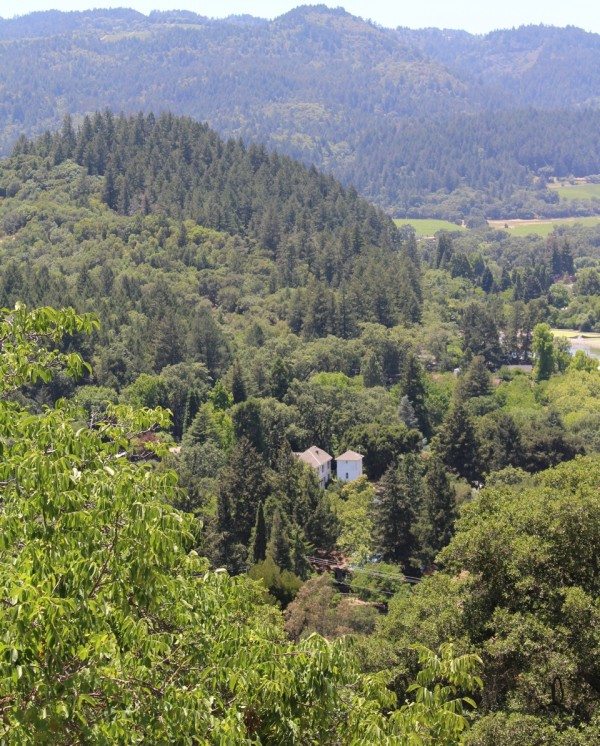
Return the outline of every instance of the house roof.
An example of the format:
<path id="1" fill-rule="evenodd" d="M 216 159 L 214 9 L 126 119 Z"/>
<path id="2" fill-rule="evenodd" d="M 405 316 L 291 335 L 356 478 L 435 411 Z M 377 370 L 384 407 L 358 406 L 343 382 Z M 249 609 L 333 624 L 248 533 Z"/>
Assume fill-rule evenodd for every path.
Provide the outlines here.
<path id="1" fill-rule="evenodd" d="M 351 450 L 349 450 L 337 457 L 336 458 L 337 461 L 358 461 L 363 459 L 363 455 Z"/>
<path id="2" fill-rule="evenodd" d="M 299 459 L 312 466 L 320 466 L 333 460 L 331 456 L 323 450 L 313 446 L 302 453 L 296 454 Z"/>

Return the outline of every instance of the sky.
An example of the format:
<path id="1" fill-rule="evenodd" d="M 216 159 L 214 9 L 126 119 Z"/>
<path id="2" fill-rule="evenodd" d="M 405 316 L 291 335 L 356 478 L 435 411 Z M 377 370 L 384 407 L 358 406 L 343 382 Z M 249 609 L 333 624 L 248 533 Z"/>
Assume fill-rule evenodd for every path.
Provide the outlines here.
<path id="1" fill-rule="evenodd" d="M 432 26 L 446 28 L 459 28 L 475 33 L 481 33 L 500 28 L 508 28 L 522 24 L 541 23 L 560 26 L 573 25 L 600 33 L 600 1 L 592 0 L 500 0 L 400 0 L 338 0 L 329 3 L 325 0 L 324 4 L 334 7 L 341 5 L 349 12 L 388 27 L 404 26 L 415 28 Z M 292 0 L 117 0 L 5 0 L 0 0 L 0 16 L 5 18 L 38 10 L 81 10 L 94 7 L 130 7 L 145 13 L 152 10 L 185 9 L 210 17 L 222 17 L 232 14 L 246 13 L 266 18 L 274 18 L 303 3 Z"/>

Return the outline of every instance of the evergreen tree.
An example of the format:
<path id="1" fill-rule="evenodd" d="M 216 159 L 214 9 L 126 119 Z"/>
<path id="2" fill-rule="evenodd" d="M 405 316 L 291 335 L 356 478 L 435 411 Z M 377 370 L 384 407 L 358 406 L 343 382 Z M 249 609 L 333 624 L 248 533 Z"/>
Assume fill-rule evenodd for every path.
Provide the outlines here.
<path id="1" fill-rule="evenodd" d="M 117 176 L 115 170 L 111 163 L 106 170 L 102 194 L 102 200 L 106 203 L 111 210 L 118 210 L 119 192 L 117 184 Z"/>
<path id="2" fill-rule="evenodd" d="M 229 545 L 238 544 L 248 547 L 251 531 L 255 523 L 258 504 L 266 499 L 269 491 L 269 486 L 265 475 L 266 465 L 260 455 L 246 438 L 241 438 L 232 450 L 227 465 L 221 475 L 217 504 L 218 510 L 217 523 L 219 532 L 225 536 Z"/>
<path id="3" fill-rule="evenodd" d="M 430 566 L 441 549 L 449 543 L 453 533 L 453 527 L 456 517 L 456 507 L 455 494 L 443 464 L 439 457 L 434 456 L 429 462 L 424 481 L 422 501 L 415 530 L 419 545 L 418 556 L 421 561 L 426 567 Z"/>
<path id="4" fill-rule="evenodd" d="M 473 484 L 480 480 L 482 468 L 478 441 L 473 423 L 467 412 L 464 403 L 457 398 L 442 423 L 435 446 L 435 452 L 446 466 L 450 470 Z"/>
<path id="5" fill-rule="evenodd" d="M 187 393 L 182 418 L 180 436 L 184 434 L 190 426 L 195 417 L 198 412 L 200 405 L 200 398 L 198 392 L 194 389 L 190 388 Z"/>
<path id="6" fill-rule="evenodd" d="M 370 350 L 362 361 L 361 368 L 361 373 L 363 377 L 364 385 L 368 388 L 376 386 L 381 386 L 383 382 L 383 373 L 381 363 L 377 354 L 372 350 Z"/>
<path id="7" fill-rule="evenodd" d="M 290 534 L 289 531 L 289 521 L 283 516 L 279 507 L 277 507 L 274 512 L 270 531 L 269 540 L 266 549 L 266 556 L 272 560 L 281 570 L 287 570 L 292 571 L 293 567 Z"/>
<path id="8" fill-rule="evenodd" d="M 554 371 L 555 360 L 554 339 L 550 328 L 548 324 L 543 323 L 536 325 L 533 331 L 533 352 L 535 360 L 534 376 L 537 381 L 548 380 Z"/>
<path id="9" fill-rule="evenodd" d="M 216 410 L 224 411 L 230 408 L 233 404 L 233 399 L 232 395 L 225 387 L 221 380 L 217 380 L 209 396 L 210 401 Z"/>
<path id="10" fill-rule="evenodd" d="M 303 527 L 307 541 L 316 548 L 321 550 L 328 551 L 333 550 L 340 532 L 340 526 L 337 518 L 331 507 L 327 493 L 321 491 L 319 499 L 314 510 Z"/>
<path id="11" fill-rule="evenodd" d="M 234 404 L 237 404 L 246 400 L 247 396 L 243 372 L 239 360 L 236 359 L 233 364 L 231 375 L 231 389 Z"/>
<path id="12" fill-rule="evenodd" d="M 418 429 L 419 423 L 412 405 L 408 396 L 407 395 L 403 395 L 399 403 L 398 412 L 399 419 L 410 429 Z"/>
<path id="13" fill-rule="evenodd" d="M 482 289 L 485 293 L 490 293 L 494 285 L 494 279 L 490 269 L 486 266 L 482 275 L 480 284 Z"/>
<path id="14" fill-rule="evenodd" d="M 267 532 L 263 504 L 262 500 L 258 505 L 255 523 L 252 536 L 252 558 L 254 563 L 258 563 L 266 558 L 267 546 Z"/>
<path id="15" fill-rule="evenodd" d="M 574 263 L 572 251 L 570 246 L 567 240 L 565 240 L 562 250 L 561 255 L 561 266 L 563 272 L 569 275 L 574 275 Z"/>
<path id="16" fill-rule="evenodd" d="M 416 516 L 420 507 L 422 485 L 418 457 L 413 454 L 407 454 L 401 458 L 399 462 L 390 466 L 379 483 L 379 494 L 375 503 L 374 520 L 374 532 L 376 548 L 382 559 L 388 562 L 400 564 L 406 569 L 416 548 L 415 537 L 413 531 Z"/>
<path id="17" fill-rule="evenodd" d="M 411 352 L 407 355 L 402 372 L 401 387 L 403 396 L 407 396 L 416 416 L 419 428 L 424 435 L 428 436 L 430 433 L 430 428 L 425 399 L 426 393 L 424 376 L 422 368 L 415 354 Z"/>
<path id="18" fill-rule="evenodd" d="M 444 231 L 439 234 L 436 248 L 435 267 L 440 268 L 446 267 L 451 261 L 453 253 L 453 244 L 451 235 L 447 232 Z"/>
<path id="19" fill-rule="evenodd" d="M 491 375 L 485 363 L 483 356 L 476 356 L 472 358 L 467 369 L 459 381 L 457 393 L 460 398 L 465 399 L 490 395 L 492 388 Z"/>
<path id="20" fill-rule="evenodd" d="M 181 331 L 178 318 L 172 313 L 167 313 L 158 324 L 154 338 L 154 370 L 159 373 L 165 366 L 177 364 L 183 360 L 184 352 L 181 336 Z"/>
<path id="21" fill-rule="evenodd" d="M 472 302 L 466 306 L 463 312 L 462 327 L 465 357 L 481 355 L 490 366 L 497 367 L 502 362 L 502 350 L 496 318 L 497 314 L 487 305 L 479 302 Z"/>

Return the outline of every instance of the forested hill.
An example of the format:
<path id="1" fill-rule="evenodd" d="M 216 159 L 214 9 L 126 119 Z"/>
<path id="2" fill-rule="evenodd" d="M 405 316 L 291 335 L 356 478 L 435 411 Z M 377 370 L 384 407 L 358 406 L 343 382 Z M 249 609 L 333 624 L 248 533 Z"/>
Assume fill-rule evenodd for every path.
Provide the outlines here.
<path id="1" fill-rule="evenodd" d="M 390 248 L 399 246 L 399 233 L 388 216 L 333 179 L 288 158 L 270 153 L 262 146 L 246 146 L 240 141 L 224 141 L 205 125 L 168 114 L 116 118 L 108 111 L 85 119 L 76 131 L 67 116 L 60 131 L 30 142 L 23 138 L 15 146 L 15 154 L 31 154 L 49 158 L 56 165 L 70 159 L 85 167 L 89 175 L 105 176 L 103 196 L 109 207 L 123 214 L 161 212 L 178 219 L 190 218 L 205 226 L 254 239 L 274 255 L 292 238 L 304 245 L 325 236 L 337 242 L 348 256 L 366 245 Z M 340 264 L 348 257 L 340 256 Z"/>
<path id="2" fill-rule="evenodd" d="M 231 363 L 230 333 L 243 316 L 245 326 L 254 319 L 286 325 L 307 340 L 334 334 L 347 339 L 358 336 L 361 322 L 375 322 L 389 327 L 418 320 L 421 312 L 419 273 L 414 235 L 403 235 L 387 215 L 329 177 L 261 147 L 222 140 L 206 126 L 173 115 L 117 117 L 108 112 L 87 117 L 76 131 L 67 118 L 60 132 L 32 141 L 20 140 L 13 157 L 0 162 L 0 244 L 3 252 L 0 276 L 0 307 L 18 302 L 74 305 L 78 309 L 100 312 L 105 325 L 96 346 L 102 359 L 95 361 L 113 383 L 124 383 L 139 374 L 199 356 L 213 376 L 219 376 Z M 225 323 L 224 314 L 238 320 Z"/>
<path id="3" fill-rule="evenodd" d="M 7 152 L 22 132 L 31 135 L 58 127 L 66 112 L 78 117 L 104 107 L 127 112 L 168 110 L 206 121 L 224 135 L 261 143 L 329 172 L 397 215 L 444 215 L 453 218 L 485 213 L 489 217 L 527 217 L 530 213 L 550 214 L 557 209 L 552 195 L 539 182 L 540 174 L 584 176 L 600 172 L 597 101 L 600 49 L 599 36 L 577 30 L 531 27 L 476 37 L 459 32 L 393 30 L 381 28 L 338 9 L 300 7 L 270 22 L 245 16 L 214 21 L 188 12 L 153 13 L 148 16 L 129 10 L 98 10 L 79 13 L 48 12 L 0 22 L 0 55 L 4 84 L 0 96 L 0 150 Z"/>

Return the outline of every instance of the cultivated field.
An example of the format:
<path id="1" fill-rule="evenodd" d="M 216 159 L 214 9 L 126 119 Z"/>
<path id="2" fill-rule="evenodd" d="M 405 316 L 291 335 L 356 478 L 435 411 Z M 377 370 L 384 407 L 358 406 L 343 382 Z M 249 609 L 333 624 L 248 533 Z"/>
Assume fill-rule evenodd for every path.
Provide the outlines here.
<path id="1" fill-rule="evenodd" d="M 564 225 L 574 225 L 578 223 L 583 225 L 594 226 L 600 224 L 600 216 L 588 216 L 586 217 L 544 219 L 521 220 L 517 219 L 511 220 L 492 220 L 488 221 L 490 226 L 499 229 L 506 229 L 513 235 L 518 236 L 537 235 L 545 237 L 552 233 L 555 226 Z"/>
<path id="2" fill-rule="evenodd" d="M 449 221 L 434 219 L 395 219 L 395 222 L 398 227 L 409 224 L 415 229 L 417 236 L 424 237 L 430 237 L 434 236 L 436 232 L 443 230 L 452 231 L 465 230 L 464 227 Z"/>
<path id="3" fill-rule="evenodd" d="M 600 184 L 589 183 L 585 182 L 579 182 L 572 184 L 565 182 L 557 182 L 548 185 L 550 189 L 557 192 L 561 200 L 566 200 L 570 201 L 579 200 L 583 200 L 600 199 Z"/>

